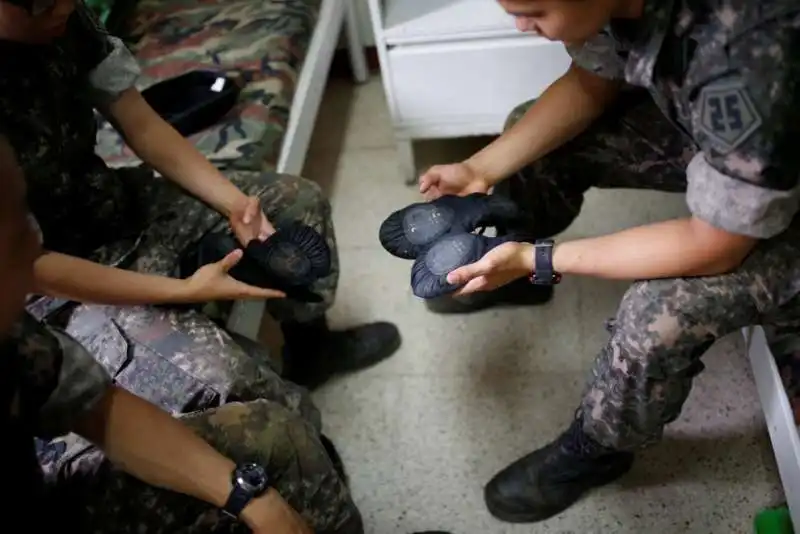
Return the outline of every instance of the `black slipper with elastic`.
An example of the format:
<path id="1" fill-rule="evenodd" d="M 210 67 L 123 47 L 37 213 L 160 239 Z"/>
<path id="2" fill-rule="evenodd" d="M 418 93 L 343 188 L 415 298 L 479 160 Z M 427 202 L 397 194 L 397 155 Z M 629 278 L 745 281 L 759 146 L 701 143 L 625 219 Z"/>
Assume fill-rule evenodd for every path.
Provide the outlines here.
<path id="1" fill-rule="evenodd" d="M 521 236 L 507 235 L 500 237 L 488 237 L 481 235 L 469 233 L 461 233 L 446 236 L 440 239 L 414 261 L 411 271 L 411 287 L 416 296 L 425 299 L 431 299 L 455 292 L 461 285 L 450 284 L 447 280 L 448 274 L 458 268 L 478 261 L 492 249 L 506 242 L 519 241 L 526 241 Z"/>
<path id="2" fill-rule="evenodd" d="M 331 273 L 331 252 L 323 237 L 312 228 L 297 222 L 293 222 L 281 226 L 265 241 L 252 240 L 244 249 L 243 257 L 229 272 L 230 276 L 239 281 L 257 287 L 268 288 L 283 291 L 289 299 L 304 302 L 320 302 L 324 299 L 309 288 L 317 280 Z M 240 247 L 236 239 L 227 232 L 213 232 L 204 236 L 193 250 L 181 261 L 181 277 L 189 277 L 201 267 L 208 264 L 218 262 L 234 250 Z"/>
<path id="3" fill-rule="evenodd" d="M 469 233 L 479 228 L 508 226 L 520 223 L 524 220 L 524 215 L 514 202 L 502 196 L 475 193 L 465 196 L 446 195 L 431 202 L 415 203 L 393 213 L 382 223 L 379 232 L 379 240 L 386 251 L 397 257 L 405 259 L 414 259 L 427 250 L 433 243 L 447 235 Z"/>

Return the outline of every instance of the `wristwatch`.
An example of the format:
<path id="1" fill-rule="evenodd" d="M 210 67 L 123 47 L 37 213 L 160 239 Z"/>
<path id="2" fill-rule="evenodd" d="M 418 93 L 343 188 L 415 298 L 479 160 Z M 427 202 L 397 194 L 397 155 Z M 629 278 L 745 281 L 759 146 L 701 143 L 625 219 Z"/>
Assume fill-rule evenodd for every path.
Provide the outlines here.
<path id="1" fill-rule="evenodd" d="M 555 271 L 553 267 L 553 251 L 554 243 L 552 239 L 541 239 L 534 242 L 534 253 L 532 274 L 529 279 L 532 284 L 539 285 L 553 285 L 558 284 L 561 280 L 561 274 Z"/>
<path id="2" fill-rule="evenodd" d="M 232 474 L 232 490 L 223 508 L 223 512 L 233 517 L 238 519 L 242 511 L 252 499 L 264 494 L 269 486 L 269 479 L 265 470 L 262 466 L 254 463 L 244 463 L 236 466 Z"/>

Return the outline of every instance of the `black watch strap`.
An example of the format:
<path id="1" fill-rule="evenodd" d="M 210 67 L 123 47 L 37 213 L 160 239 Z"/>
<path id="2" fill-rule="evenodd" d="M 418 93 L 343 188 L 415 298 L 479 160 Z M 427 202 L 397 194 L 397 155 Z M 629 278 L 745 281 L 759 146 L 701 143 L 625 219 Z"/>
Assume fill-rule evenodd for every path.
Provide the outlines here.
<path id="1" fill-rule="evenodd" d="M 561 282 L 561 275 L 554 270 L 553 265 L 553 252 L 554 242 L 550 239 L 541 239 L 534 242 L 534 269 L 529 281 L 536 285 L 553 285 Z"/>
<path id="2" fill-rule="evenodd" d="M 235 484 L 223 508 L 224 512 L 233 517 L 238 519 L 243 510 L 254 497 L 254 495 L 241 487 L 236 485 Z"/>
<path id="3" fill-rule="evenodd" d="M 245 507 L 249 504 L 251 500 L 263 494 L 268 489 L 269 481 L 265 470 L 259 465 L 252 463 L 239 464 L 233 471 L 231 480 L 232 488 L 227 500 L 222 509 L 224 513 L 238 519 Z"/>

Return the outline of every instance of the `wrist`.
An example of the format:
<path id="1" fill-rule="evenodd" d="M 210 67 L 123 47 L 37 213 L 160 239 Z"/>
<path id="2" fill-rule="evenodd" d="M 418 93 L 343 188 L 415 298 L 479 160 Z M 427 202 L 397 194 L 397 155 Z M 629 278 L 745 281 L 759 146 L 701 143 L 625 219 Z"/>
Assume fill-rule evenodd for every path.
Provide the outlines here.
<path id="1" fill-rule="evenodd" d="M 228 191 L 226 195 L 222 195 L 215 208 L 220 214 L 229 219 L 239 206 L 242 206 L 246 204 L 248 200 L 247 196 L 237 188 L 233 187 L 233 190 Z"/>
<path id="2" fill-rule="evenodd" d="M 269 523 L 276 507 L 279 505 L 282 498 L 274 488 L 269 488 L 264 494 L 251 500 L 242 511 L 240 518 L 251 530 L 256 531 Z"/>
<path id="3" fill-rule="evenodd" d="M 535 250 L 535 246 L 531 243 L 523 242 L 518 245 L 515 263 L 519 272 L 521 273 L 520 276 L 530 276 L 534 273 L 536 268 L 535 261 L 536 257 Z"/>
<path id="4" fill-rule="evenodd" d="M 504 178 L 493 171 L 487 157 L 484 155 L 483 150 L 462 162 L 465 166 L 469 168 L 477 179 L 486 183 L 489 188 L 493 187 Z"/>
<path id="5" fill-rule="evenodd" d="M 585 240 L 573 240 L 560 243 L 553 248 L 553 266 L 555 270 L 563 274 L 581 274 L 580 265 L 584 259 L 586 251 L 584 246 Z"/>
<path id="6" fill-rule="evenodd" d="M 214 299 L 208 299 L 202 293 L 202 288 L 197 287 L 197 285 L 193 283 L 191 278 L 186 279 L 170 279 L 175 283 L 170 293 L 171 296 L 167 303 L 184 304 L 208 301 Z"/>

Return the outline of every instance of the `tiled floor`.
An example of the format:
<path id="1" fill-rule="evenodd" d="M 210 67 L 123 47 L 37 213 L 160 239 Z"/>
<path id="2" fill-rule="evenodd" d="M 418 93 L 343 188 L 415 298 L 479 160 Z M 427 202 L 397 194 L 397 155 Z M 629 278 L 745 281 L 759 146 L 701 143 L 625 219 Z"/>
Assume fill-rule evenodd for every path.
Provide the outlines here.
<path id="1" fill-rule="evenodd" d="M 549 305 L 536 309 L 494 310 L 466 317 L 443 317 L 429 314 L 408 288 L 410 264 L 387 255 L 377 242 L 377 227 L 390 212 L 418 199 L 416 191 L 404 185 L 398 171 L 386 106 L 378 78 L 364 86 L 354 87 L 347 81 L 331 81 L 309 159 L 306 175 L 324 184 L 332 200 L 343 274 L 331 321 L 340 325 L 383 318 L 397 322 L 405 339 L 397 356 L 373 369 L 333 382 L 314 396 L 323 412 L 326 430 L 337 442 L 349 468 L 353 491 L 371 533 L 391 534 L 438 528 L 458 534 L 507 533 L 670 533 L 735 534 L 751 532 L 753 513 L 782 499 L 758 401 L 738 338 L 723 339 L 706 357 L 707 370 L 698 380 L 681 419 L 668 429 L 665 443 L 642 454 L 633 471 L 623 482 L 594 493 L 559 517 L 540 525 L 510 526 L 493 520 L 482 505 L 482 486 L 497 469 L 554 437 L 570 418 L 591 360 L 606 337 L 602 322 L 612 314 L 625 285 L 585 279 L 566 279 Z M 583 236 L 686 213 L 680 195 L 619 191 L 590 194 L 584 213 L 568 232 L 572 236 Z M 420 145 L 420 166 L 459 159 L 485 140 L 458 140 Z"/>

